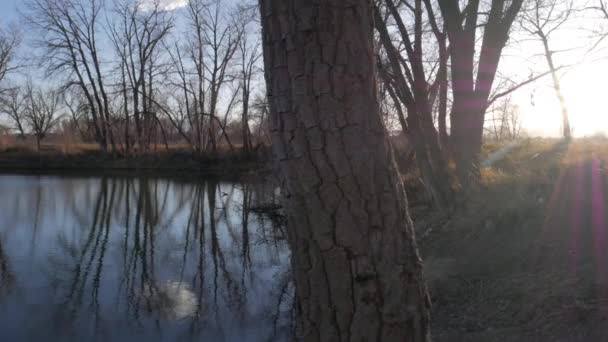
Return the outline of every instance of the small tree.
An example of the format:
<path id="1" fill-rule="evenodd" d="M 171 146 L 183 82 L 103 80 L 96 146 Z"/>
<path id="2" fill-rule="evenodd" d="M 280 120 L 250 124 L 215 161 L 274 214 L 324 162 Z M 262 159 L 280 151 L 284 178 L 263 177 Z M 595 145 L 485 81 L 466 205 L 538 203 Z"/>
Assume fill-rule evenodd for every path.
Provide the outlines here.
<path id="1" fill-rule="evenodd" d="M 506 96 L 498 101 L 494 102 L 488 110 L 488 114 L 490 114 L 492 123 L 490 132 L 490 137 L 498 141 L 507 140 L 513 140 L 521 137 L 522 127 L 521 117 L 519 107 L 513 103 L 511 96 Z"/>
<path id="2" fill-rule="evenodd" d="M 38 150 L 39 152 L 41 147 L 41 142 L 51 131 L 57 124 L 61 118 L 60 112 L 61 94 L 55 90 L 49 90 L 35 89 L 31 84 L 27 84 L 26 101 L 24 115 L 24 120 L 30 128 L 32 133 L 35 136 Z"/>
<path id="3" fill-rule="evenodd" d="M 6 91 L 0 100 L 0 113 L 4 114 L 8 118 L 12 125 L 12 128 L 17 131 L 21 139 L 25 138 L 26 130 L 25 132 L 26 125 L 25 118 L 26 98 L 22 89 L 15 87 Z"/>

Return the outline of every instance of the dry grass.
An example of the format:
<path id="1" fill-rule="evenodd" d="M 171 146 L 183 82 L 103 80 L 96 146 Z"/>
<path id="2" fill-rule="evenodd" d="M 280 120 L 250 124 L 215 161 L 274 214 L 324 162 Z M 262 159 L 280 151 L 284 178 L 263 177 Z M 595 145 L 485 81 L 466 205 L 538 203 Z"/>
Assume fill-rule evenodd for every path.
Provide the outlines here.
<path id="1" fill-rule="evenodd" d="M 231 150 L 223 146 L 215 153 L 196 154 L 185 145 L 170 145 L 168 151 L 164 145 L 151 146 L 150 151 L 144 152 L 127 154 L 107 152 L 103 152 L 98 145 L 65 140 L 43 144 L 40 151 L 29 141 L 10 141 L 4 145 L 0 144 L 0 172 L 5 172 L 49 173 L 54 174 L 67 172 L 93 174 L 143 172 L 147 173 L 167 175 L 203 174 L 212 175 L 224 175 L 228 177 L 238 177 L 264 168 L 265 149 L 260 149 L 257 154 L 246 154 L 240 149 Z"/>
<path id="2" fill-rule="evenodd" d="M 597 138 L 577 140 L 568 145 L 552 139 L 533 139 L 521 145 L 492 168 L 483 170 L 482 188 L 464 197 L 447 226 L 437 230 L 422 242 L 422 249 L 433 300 L 435 341 L 597 341 L 608 340 L 605 322 L 608 317 L 608 253 L 600 252 L 608 249 L 608 239 L 599 239 L 597 218 L 600 211 L 608 219 L 608 179 L 604 165 L 608 165 L 608 139 Z"/>

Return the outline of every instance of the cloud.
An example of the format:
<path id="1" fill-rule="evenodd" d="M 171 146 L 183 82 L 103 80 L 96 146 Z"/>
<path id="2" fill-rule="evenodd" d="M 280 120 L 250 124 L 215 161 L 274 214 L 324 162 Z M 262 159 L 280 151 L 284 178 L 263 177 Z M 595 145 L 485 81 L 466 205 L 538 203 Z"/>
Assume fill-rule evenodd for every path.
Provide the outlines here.
<path id="1" fill-rule="evenodd" d="M 148 9 L 152 9 L 157 2 L 161 9 L 167 11 L 171 11 L 176 10 L 183 7 L 187 5 L 188 0 L 140 0 L 140 8 L 145 10 Z"/>

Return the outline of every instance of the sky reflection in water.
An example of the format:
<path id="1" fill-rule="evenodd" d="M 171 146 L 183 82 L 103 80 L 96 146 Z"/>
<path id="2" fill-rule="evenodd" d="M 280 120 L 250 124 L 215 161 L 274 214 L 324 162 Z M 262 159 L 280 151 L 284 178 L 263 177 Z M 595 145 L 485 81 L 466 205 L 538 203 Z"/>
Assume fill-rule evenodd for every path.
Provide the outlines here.
<path id="1" fill-rule="evenodd" d="M 238 184 L 214 181 L 184 182 L 143 178 L 72 178 L 25 176 L 0 176 L 0 335 L 2 341 L 94 341 L 250 341 L 291 340 L 292 290 L 289 273 L 289 253 L 281 224 L 267 215 L 259 215 L 246 208 L 273 201 L 271 188 L 260 184 Z"/>

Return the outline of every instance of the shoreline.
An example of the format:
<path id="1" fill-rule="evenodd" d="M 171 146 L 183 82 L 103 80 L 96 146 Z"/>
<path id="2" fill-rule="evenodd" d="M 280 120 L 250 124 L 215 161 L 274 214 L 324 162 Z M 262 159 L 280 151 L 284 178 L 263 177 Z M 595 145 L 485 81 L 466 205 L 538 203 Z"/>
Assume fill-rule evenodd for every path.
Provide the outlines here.
<path id="1" fill-rule="evenodd" d="M 208 155 L 196 155 L 190 152 L 180 151 L 145 154 L 134 156 L 119 155 L 97 151 L 84 151 L 72 154 L 66 154 L 55 151 L 45 152 L 4 151 L 0 153 L 0 174 L 41 174 L 48 175 L 123 176 L 136 175 L 173 177 L 171 176 L 188 177 L 196 177 L 200 176 L 228 178 L 235 179 L 250 175 L 262 174 L 268 172 L 268 163 L 259 155 L 246 155 L 240 152 L 222 153 L 214 156 Z"/>

